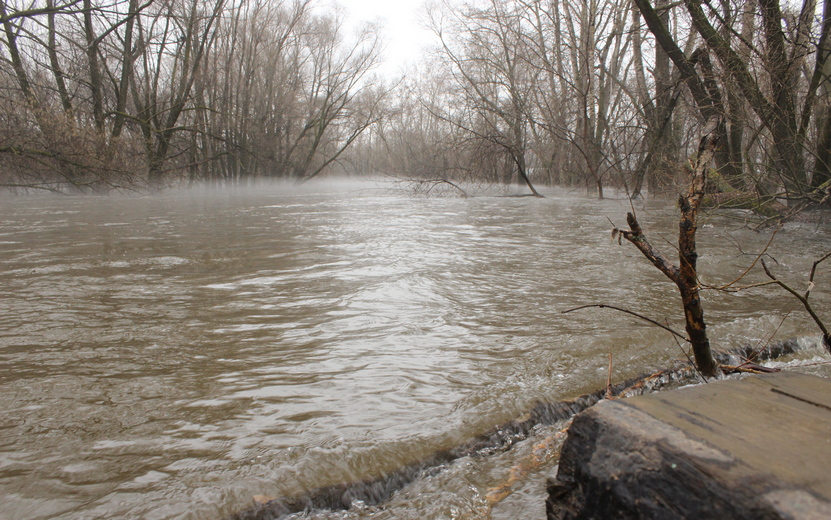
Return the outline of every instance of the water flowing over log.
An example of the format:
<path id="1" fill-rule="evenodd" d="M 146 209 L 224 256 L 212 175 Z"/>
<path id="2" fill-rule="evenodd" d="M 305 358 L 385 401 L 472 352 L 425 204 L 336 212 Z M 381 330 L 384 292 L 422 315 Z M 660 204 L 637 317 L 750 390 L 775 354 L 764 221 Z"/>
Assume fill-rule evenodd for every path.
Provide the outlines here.
<path id="1" fill-rule="evenodd" d="M 537 402 L 533 408 L 519 419 L 499 425 L 458 447 L 437 452 L 428 457 L 376 478 L 321 487 L 297 496 L 267 499 L 253 507 L 239 512 L 226 520 L 276 520 L 295 513 L 325 510 L 347 510 L 357 503 L 369 506 L 381 505 L 396 492 L 417 479 L 437 474 L 448 464 L 463 457 L 482 457 L 505 451 L 529 437 L 535 427 L 562 424 L 604 400 L 649 394 L 666 388 L 701 382 L 694 368 L 688 362 L 679 362 L 670 368 L 631 379 L 575 398 L 552 403 Z M 738 366 L 748 359 L 759 361 L 774 359 L 795 353 L 807 346 L 794 339 L 769 344 L 761 348 L 754 346 L 741 347 L 716 356 L 719 363 Z"/>

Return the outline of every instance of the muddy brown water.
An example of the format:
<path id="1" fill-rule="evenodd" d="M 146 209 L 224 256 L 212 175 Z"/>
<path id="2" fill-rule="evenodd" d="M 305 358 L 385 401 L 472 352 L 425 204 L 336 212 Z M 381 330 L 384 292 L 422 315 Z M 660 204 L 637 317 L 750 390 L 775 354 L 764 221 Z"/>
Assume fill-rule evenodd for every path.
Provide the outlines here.
<path id="1" fill-rule="evenodd" d="M 460 444 L 498 424 L 523 415 L 536 402 L 569 398 L 605 385 L 610 351 L 616 381 L 665 366 L 681 355 L 670 335 L 622 314 L 596 309 L 561 315 L 562 310 L 591 303 L 619 304 L 682 329 L 675 289 L 630 246 L 611 240 L 609 219 L 623 226 L 630 205 L 625 199 L 598 200 L 563 191 L 549 191 L 545 199 L 490 197 L 419 197 L 386 184 L 329 183 L 298 191 L 279 186 L 173 192 L 155 196 L 65 197 L 5 197 L 0 200 L 0 519 L 222 518 L 251 505 L 255 496 L 290 496 L 325 485 L 372 478 Z M 349 512 L 314 513 L 327 518 L 541 518 L 542 481 L 556 463 L 552 429 L 541 428 L 521 446 L 488 457 L 462 458 L 427 473 L 378 508 L 356 503 Z M 703 300 L 714 345 L 726 348 L 776 337 L 815 336 L 817 331 L 798 304 L 773 287 L 730 294 L 707 292 Z M 700 267 L 706 283 L 727 283 L 739 275 L 771 236 L 749 230 L 742 212 L 705 219 L 700 232 Z M 773 271 L 804 289 L 811 262 L 831 248 L 831 225 L 793 223 L 781 230 L 767 253 Z M 650 201 L 635 206 L 655 245 L 670 252 L 676 218 L 672 202 Z M 831 264 L 820 270 L 811 298 L 829 321 Z M 809 348 L 786 364 L 794 365 L 829 360 L 819 348 Z M 764 281 L 764 274 L 755 268 L 746 281 Z"/>

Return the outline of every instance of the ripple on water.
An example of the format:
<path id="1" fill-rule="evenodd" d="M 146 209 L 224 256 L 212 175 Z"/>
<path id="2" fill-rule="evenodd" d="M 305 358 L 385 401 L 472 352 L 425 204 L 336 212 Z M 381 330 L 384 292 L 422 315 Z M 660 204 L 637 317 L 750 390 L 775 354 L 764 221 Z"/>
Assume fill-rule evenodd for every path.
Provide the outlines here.
<path id="1" fill-rule="evenodd" d="M 579 395 L 604 384 L 612 351 L 616 379 L 630 377 L 679 357 L 678 346 L 664 333 L 609 310 L 589 309 L 562 316 L 564 309 L 595 303 L 617 304 L 679 327 L 675 289 L 632 248 L 609 242 L 609 219 L 620 222 L 630 208 L 628 201 L 570 198 L 556 193 L 544 200 L 494 198 L 428 199 L 373 192 L 319 193 L 239 190 L 113 199 L 51 198 L 2 205 L 0 267 L 0 517 L 73 520 L 77 518 L 220 518 L 252 503 L 252 495 L 291 495 L 329 483 L 373 477 L 451 447 L 523 413 L 536 401 Z M 525 479 L 509 485 L 517 499 L 492 502 L 493 493 L 552 431 L 540 430 L 527 444 L 489 458 L 464 457 L 420 478 L 381 508 L 366 507 L 317 517 L 348 518 L 518 518 L 533 514 L 525 509 L 551 465 L 524 470 Z M 735 344 L 811 333 L 814 325 L 797 309 L 783 307 L 782 298 L 760 290 L 732 296 L 707 293 L 706 308 L 714 341 Z M 701 264 L 712 281 L 731 281 L 747 262 L 733 244 L 739 239 L 745 251 L 761 251 L 769 238 L 728 222 L 703 231 Z M 795 226 L 780 232 L 769 253 L 780 261 L 775 268 L 784 279 L 803 280 L 817 251 L 826 251 L 831 235 L 823 229 Z M 671 203 L 651 202 L 638 210 L 649 234 L 669 237 L 677 223 Z M 811 295 L 819 309 L 831 305 L 825 277 Z M 819 350 L 782 363 L 813 364 L 827 357 Z"/>

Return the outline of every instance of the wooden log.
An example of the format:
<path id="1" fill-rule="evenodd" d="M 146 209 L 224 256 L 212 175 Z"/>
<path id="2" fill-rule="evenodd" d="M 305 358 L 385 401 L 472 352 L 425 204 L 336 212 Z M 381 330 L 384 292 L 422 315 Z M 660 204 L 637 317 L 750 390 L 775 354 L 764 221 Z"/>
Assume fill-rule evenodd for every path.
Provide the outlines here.
<path id="1" fill-rule="evenodd" d="M 831 380 L 788 372 L 782 372 L 702 385 L 622 400 L 605 401 L 575 417 L 563 447 L 557 479 L 549 483 L 548 519 L 578 519 L 601 518 L 629 519 L 716 518 L 747 519 L 830 518 L 831 512 Z"/>

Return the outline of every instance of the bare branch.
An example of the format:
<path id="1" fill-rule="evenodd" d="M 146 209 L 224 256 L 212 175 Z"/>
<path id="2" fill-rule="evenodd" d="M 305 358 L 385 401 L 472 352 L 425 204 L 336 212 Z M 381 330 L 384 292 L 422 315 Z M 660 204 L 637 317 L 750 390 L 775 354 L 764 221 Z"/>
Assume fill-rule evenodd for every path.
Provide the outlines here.
<path id="1" fill-rule="evenodd" d="M 611 305 L 603 304 L 589 304 L 566 310 L 560 313 L 564 314 L 587 308 L 608 308 L 631 315 L 657 326 L 667 331 L 685 341 L 689 341 L 684 335 L 652 319 L 632 311 Z"/>
<path id="2" fill-rule="evenodd" d="M 708 286 L 707 288 L 723 291 L 726 290 L 734 285 L 744 278 L 747 274 L 766 253 L 775 238 L 777 232 L 781 229 L 782 225 L 778 225 L 774 230 L 769 240 L 761 252 L 756 257 L 747 269 L 740 274 L 736 279 L 729 283 L 718 287 Z"/>
<path id="3" fill-rule="evenodd" d="M 823 333 L 822 342 L 826 349 L 831 353 L 831 335 L 823 322 L 816 313 L 808 301 L 809 289 L 804 296 L 776 277 L 768 268 L 762 258 L 761 263 L 766 274 L 772 281 L 790 293 L 801 302 L 803 306 Z M 820 262 L 831 256 L 830 252 L 814 263 L 812 270 L 812 278 L 816 267 Z"/>

